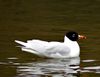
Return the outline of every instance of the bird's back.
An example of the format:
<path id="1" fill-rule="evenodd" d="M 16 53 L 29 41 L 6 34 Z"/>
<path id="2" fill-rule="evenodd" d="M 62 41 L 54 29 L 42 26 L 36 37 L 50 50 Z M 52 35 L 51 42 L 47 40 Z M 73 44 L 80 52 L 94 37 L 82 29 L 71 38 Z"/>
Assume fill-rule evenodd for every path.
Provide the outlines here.
<path id="1" fill-rule="evenodd" d="M 55 57 L 64 57 L 68 55 L 70 51 L 70 49 L 62 42 L 49 42 L 38 40 L 28 40 L 27 43 L 26 42 L 23 48 L 22 46 L 22 50 L 25 51 L 33 53 L 38 55 L 41 56 L 52 57 L 50 58 Z M 22 41 L 21 44 L 23 44 Z M 19 43 L 18 41 L 17 43 Z"/>

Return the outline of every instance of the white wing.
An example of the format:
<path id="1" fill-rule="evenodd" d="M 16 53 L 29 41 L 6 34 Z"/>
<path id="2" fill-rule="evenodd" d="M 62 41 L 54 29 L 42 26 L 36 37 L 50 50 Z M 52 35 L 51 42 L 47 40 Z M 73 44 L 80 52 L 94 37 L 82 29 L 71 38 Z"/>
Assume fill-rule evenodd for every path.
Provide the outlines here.
<path id="1" fill-rule="evenodd" d="M 23 51 L 29 52 L 32 53 L 43 56 L 43 52 L 45 51 L 46 47 L 47 45 L 48 47 L 48 42 L 37 40 L 28 40 L 26 43 L 21 41 L 15 40 L 15 42 L 22 45 L 21 47 Z"/>
<path id="2" fill-rule="evenodd" d="M 70 50 L 64 43 L 56 42 L 49 42 L 38 40 L 28 40 L 27 43 L 16 40 L 14 41 L 22 45 L 23 45 L 22 50 L 25 51 L 36 54 L 36 55 L 49 57 L 53 58 L 54 57 L 58 58 L 63 57 L 68 57 Z"/>
<path id="3" fill-rule="evenodd" d="M 69 57 L 70 51 L 69 47 L 67 47 L 64 43 L 54 42 L 50 42 L 48 47 L 45 52 L 44 51 L 45 56 L 53 58 L 57 57 L 55 58 L 62 58 Z"/>

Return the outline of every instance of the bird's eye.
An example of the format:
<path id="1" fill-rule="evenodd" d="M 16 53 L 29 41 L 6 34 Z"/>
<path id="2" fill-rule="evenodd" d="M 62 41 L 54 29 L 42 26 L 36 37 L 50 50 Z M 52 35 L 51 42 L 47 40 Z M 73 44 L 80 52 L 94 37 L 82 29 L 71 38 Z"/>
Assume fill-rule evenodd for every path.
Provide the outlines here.
<path id="1" fill-rule="evenodd" d="M 75 34 L 73 34 L 72 37 L 75 37 Z"/>

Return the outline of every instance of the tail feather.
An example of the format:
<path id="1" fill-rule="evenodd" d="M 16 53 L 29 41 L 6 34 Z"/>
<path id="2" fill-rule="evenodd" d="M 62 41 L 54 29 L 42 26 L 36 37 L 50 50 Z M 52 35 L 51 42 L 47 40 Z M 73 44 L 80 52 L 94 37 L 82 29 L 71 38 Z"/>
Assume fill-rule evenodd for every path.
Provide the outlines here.
<path id="1" fill-rule="evenodd" d="M 39 55 L 40 53 L 30 48 L 23 47 L 21 48 L 23 52 L 24 51 L 29 52 L 34 54 Z"/>
<path id="2" fill-rule="evenodd" d="M 15 42 L 21 45 L 26 46 L 28 44 L 26 43 L 21 41 L 15 40 Z"/>
<path id="3" fill-rule="evenodd" d="M 24 51 L 29 52 L 35 54 L 39 56 L 43 56 L 44 54 L 39 52 L 31 47 L 31 44 L 20 41 L 19 40 L 15 40 L 15 42 L 23 46 L 18 46 L 16 47 L 21 47 L 22 51 Z"/>

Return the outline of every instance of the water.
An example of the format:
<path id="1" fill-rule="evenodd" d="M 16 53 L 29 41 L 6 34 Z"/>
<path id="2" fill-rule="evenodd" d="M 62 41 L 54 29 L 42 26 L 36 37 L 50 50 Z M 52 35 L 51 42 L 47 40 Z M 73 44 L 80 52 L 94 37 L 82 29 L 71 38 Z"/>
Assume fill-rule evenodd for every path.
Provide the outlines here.
<path id="1" fill-rule="evenodd" d="M 81 60 L 80 57 L 68 59 L 41 59 L 37 58 L 36 60 L 33 58 L 30 59 L 30 62 L 29 60 L 19 61 L 19 59 L 14 57 L 10 58 L 7 58 L 5 62 L 4 61 L 0 62 L 0 68 L 2 69 L 1 72 L 1 76 L 6 77 L 11 77 L 9 76 L 14 77 L 84 77 L 84 76 L 99 77 L 100 75 L 99 75 L 100 73 L 100 66 L 98 65 L 99 61 L 95 60 Z"/>
<path id="2" fill-rule="evenodd" d="M 100 35 L 99 37 L 100 31 L 100 1 L 98 0 L 86 0 L 82 1 L 78 0 L 50 0 L 35 0 L 19 0 L 21 1 L 15 0 L 8 0 L 10 1 L 4 0 L 0 0 L 0 51 L 0 77 L 100 77 L 100 49 Z M 80 57 L 76 58 L 68 59 L 47 59 L 41 58 L 37 56 L 26 52 L 21 52 L 20 48 L 16 48 L 17 44 L 13 41 L 16 39 L 20 40 L 25 41 L 29 39 L 34 39 L 32 38 L 50 41 L 63 41 L 64 34 L 71 30 L 73 30 L 79 33 L 87 36 L 87 40 L 80 40 L 78 41 L 80 45 L 81 49 L 81 52 Z"/>

